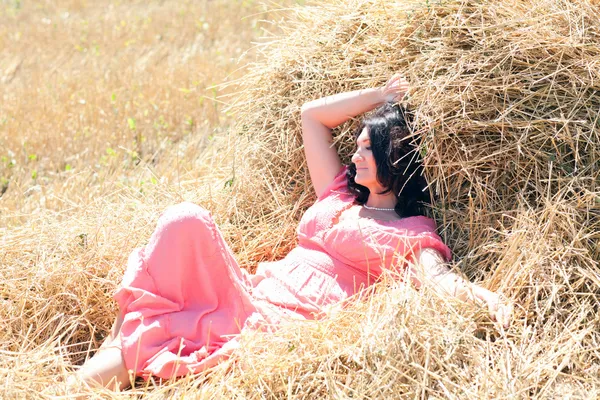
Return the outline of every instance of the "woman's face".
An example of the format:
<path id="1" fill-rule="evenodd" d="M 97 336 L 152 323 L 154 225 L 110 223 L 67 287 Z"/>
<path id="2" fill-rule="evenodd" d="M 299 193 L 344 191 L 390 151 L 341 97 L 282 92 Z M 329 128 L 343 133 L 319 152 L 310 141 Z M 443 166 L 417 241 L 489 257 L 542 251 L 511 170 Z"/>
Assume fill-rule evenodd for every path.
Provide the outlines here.
<path id="1" fill-rule="evenodd" d="M 365 127 L 357 138 L 357 149 L 350 160 L 356 165 L 356 171 L 355 182 L 368 188 L 372 194 L 374 192 L 379 192 L 384 189 L 378 181 L 377 178 L 377 171 L 376 162 L 371 149 L 371 144 L 369 134 L 367 128 Z"/>

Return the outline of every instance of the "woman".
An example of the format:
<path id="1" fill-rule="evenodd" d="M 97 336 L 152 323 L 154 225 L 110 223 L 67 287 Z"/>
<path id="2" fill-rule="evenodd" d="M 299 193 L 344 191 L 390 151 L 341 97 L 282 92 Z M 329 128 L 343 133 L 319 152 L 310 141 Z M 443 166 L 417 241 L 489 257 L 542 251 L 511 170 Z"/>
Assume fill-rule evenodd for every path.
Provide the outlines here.
<path id="1" fill-rule="evenodd" d="M 310 175 L 318 200 L 305 213 L 298 228 L 298 245 L 282 261 L 259 264 L 256 274 L 250 275 L 240 269 L 208 212 L 195 204 L 185 203 L 168 208 L 160 218 L 148 245 L 131 253 L 121 288 L 114 295 L 121 309 L 111 334 L 97 353 L 79 371 L 84 380 L 106 386 L 124 388 L 130 384 L 129 369 L 139 376 L 169 378 L 202 371 L 228 356 L 237 345 L 236 335 L 243 329 L 265 329 L 298 319 L 318 318 L 328 306 L 339 302 L 375 282 L 384 269 L 407 270 L 415 285 L 430 284 L 444 295 L 486 303 L 493 318 L 507 326 L 513 309 L 501 302 L 499 295 L 464 280 L 445 266 L 451 252 L 435 232 L 435 222 L 422 215 L 422 204 L 428 201 L 420 165 L 414 161 L 415 151 L 405 139 L 409 132 L 403 109 L 388 102 L 398 100 L 409 89 L 406 80 L 396 75 L 380 88 L 344 93 L 309 102 L 302 107 L 302 126 L 305 151 Z M 331 129 L 351 118 L 379 106 L 379 110 L 364 122 L 357 133 L 357 148 L 350 167 L 344 167 L 332 144 Z"/>

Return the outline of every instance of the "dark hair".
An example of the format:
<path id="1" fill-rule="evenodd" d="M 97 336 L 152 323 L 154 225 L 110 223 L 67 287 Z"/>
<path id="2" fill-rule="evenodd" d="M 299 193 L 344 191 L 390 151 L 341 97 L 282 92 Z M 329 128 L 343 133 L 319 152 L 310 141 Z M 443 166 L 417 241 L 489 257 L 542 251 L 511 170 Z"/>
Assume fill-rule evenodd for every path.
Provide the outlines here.
<path id="1" fill-rule="evenodd" d="M 401 217 L 424 215 L 426 205 L 430 204 L 431 200 L 426 181 L 422 174 L 423 170 L 417 149 L 410 138 L 412 119 L 407 109 L 393 103 L 385 103 L 362 121 L 354 136 L 358 137 L 364 128 L 368 130 L 371 146 L 377 169 L 377 181 L 387 189 L 380 193 L 381 195 L 392 191 L 397 197 L 395 212 Z M 347 187 L 356 197 L 355 202 L 359 204 L 365 204 L 368 199 L 370 192 L 368 188 L 355 182 L 356 170 L 355 164 L 351 163 L 347 171 Z"/>

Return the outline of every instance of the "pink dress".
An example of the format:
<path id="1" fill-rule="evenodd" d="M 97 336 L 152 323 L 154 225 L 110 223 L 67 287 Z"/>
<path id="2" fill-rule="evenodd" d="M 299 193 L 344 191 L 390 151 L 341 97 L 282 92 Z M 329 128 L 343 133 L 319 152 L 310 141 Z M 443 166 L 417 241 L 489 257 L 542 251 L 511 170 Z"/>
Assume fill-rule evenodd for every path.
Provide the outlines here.
<path id="1" fill-rule="evenodd" d="M 379 221 L 365 218 L 336 222 L 339 215 L 353 204 L 354 197 L 346 190 L 345 166 L 317 201 L 306 211 L 298 227 L 298 245 L 281 261 L 260 263 L 255 274 L 251 275 L 240 269 L 231 251 L 223 239 L 208 211 L 191 203 L 184 203 L 168 208 L 162 215 L 148 245 L 131 253 L 122 284 L 114 295 L 124 315 L 124 321 L 115 344 L 121 347 L 127 368 L 146 379 L 151 375 L 166 379 L 206 370 L 231 353 L 238 344 L 236 337 L 243 329 L 269 329 L 289 320 L 318 318 L 327 306 L 337 303 L 376 281 L 384 269 L 404 266 L 411 253 L 418 248 L 435 248 L 450 260 L 451 252 L 435 232 L 435 221 L 423 216 L 411 217 L 393 221 Z"/>

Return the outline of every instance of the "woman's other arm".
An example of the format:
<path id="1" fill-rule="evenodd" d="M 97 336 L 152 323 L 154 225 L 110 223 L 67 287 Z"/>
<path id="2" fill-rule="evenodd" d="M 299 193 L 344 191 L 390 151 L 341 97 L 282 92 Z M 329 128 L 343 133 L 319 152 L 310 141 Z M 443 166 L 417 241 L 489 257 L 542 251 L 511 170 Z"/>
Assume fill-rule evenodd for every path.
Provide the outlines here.
<path id="1" fill-rule="evenodd" d="M 368 89 L 342 93 L 314 100 L 304 104 L 301 109 L 302 131 L 305 152 L 310 175 L 316 193 L 319 197 L 326 187 L 331 183 L 341 167 L 341 162 L 336 150 L 332 145 L 332 139 L 331 130 L 353 117 L 373 109 L 387 101 L 392 101 L 403 95 L 408 89 L 408 82 L 399 75 L 394 75 L 383 88 Z"/>
<path id="2" fill-rule="evenodd" d="M 415 258 L 417 265 L 411 265 L 411 279 L 418 288 L 423 284 L 429 285 L 440 294 L 453 296 L 463 301 L 474 303 L 484 303 L 487 307 L 491 317 L 503 325 L 505 328 L 509 326 L 512 316 L 513 309 L 511 305 L 503 302 L 500 295 L 470 282 L 459 275 L 451 271 L 447 266 L 441 254 L 437 251 L 431 248 L 427 248 L 415 253 Z"/>

